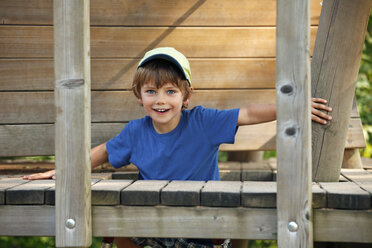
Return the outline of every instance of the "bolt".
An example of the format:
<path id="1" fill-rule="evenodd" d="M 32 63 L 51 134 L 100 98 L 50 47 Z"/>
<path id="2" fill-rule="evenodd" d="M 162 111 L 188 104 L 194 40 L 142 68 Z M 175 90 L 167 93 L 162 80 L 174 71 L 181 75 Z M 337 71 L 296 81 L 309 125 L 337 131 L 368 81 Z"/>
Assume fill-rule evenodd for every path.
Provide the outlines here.
<path id="1" fill-rule="evenodd" d="M 297 232 L 298 228 L 298 224 L 296 222 L 292 221 L 290 223 L 289 221 L 288 228 L 290 232 Z"/>
<path id="2" fill-rule="evenodd" d="M 74 219 L 67 219 L 66 222 L 66 224 L 65 224 L 67 228 L 72 229 L 74 228 L 76 224 Z"/>

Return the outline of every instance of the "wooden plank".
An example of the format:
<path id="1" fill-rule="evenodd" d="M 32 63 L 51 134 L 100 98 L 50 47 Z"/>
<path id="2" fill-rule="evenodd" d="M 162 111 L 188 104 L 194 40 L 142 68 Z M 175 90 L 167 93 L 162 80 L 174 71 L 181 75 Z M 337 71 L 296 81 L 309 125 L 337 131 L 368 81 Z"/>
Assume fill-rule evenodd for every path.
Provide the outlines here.
<path id="1" fill-rule="evenodd" d="M 149 206 L 156 205 L 160 204 L 160 192 L 168 183 L 168 181 L 162 180 L 140 180 L 135 182 L 121 191 L 121 205 L 138 205 Z"/>
<path id="2" fill-rule="evenodd" d="M 224 207 L 233 207 L 240 206 L 241 202 L 240 195 L 241 194 L 242 182 L 232 181 L 208 181 L 203 188 L 201 192 L 201 206 Z"/>
<path id="3" fill-rule="evenodd" d="M 372 173 L 370 173 L 367 171 L 363 169 L 341 169 L 341 175 L 342 175 L 351 181 L 352 181 L 358 184 L 362 183 L 371 182 L 372 184 Z"/>
<path id="4" fill-rule="evenodd" d="M 0 156 L 19 156 L 54 155 L 54 124 L 39 124 L 37 125 L 0 125 Z M 271 133 L 270 129 L 275 129 L 276 122 L 268 124 L 266 123 L 261 127 L 256 125 L 240 127 L 235 138 L 235 144 L 221 144 L 220 151 L 236 151 L 259 150 L 275 150 L 275 132 Z M 92 147 L 99 145 L 113 137 L 120 132 L 126 123 L 92 123 Z M 362 129 L 358 130 L 353 128 L 348 131 L 348 140 L 345 144 L 345 148 L 361 148 L 365 140 L 361 140 Z M 271 141 L 266 143 L 264 138 L 260 142 L 260 137 L 270 137 Z M 268 126 L 268 129 L 263 128 Z"/>
<path id="5" fill-rule="evenodd" d="M 370 210 L 366 211 L 348 210 L 321 209 L 317 210 L 314 210 L 314 240 L 318 241 L 343 242 L 370 243 L 372 243 L 372 238 L 371 234 L 372 226 L 372 213 Z"/>
<path id="6" fill-rule="evenodd" d="M 26 183 L 16 186 L 6 190 L 6 205 L 40 205 L 45 204 L 45 191 L 54 185 L 54 180 L 39 180 L 35 181 L 30 181 Z"/>
<path id="7" fill-rule="evenodd" d="M 348 209 L 370 209 L 371 205 L 371 198 L 370 194 L 362 189 L 354 183 L 350 182 L 331 182 L 327 183 L 320 183 L 320 185 L 327 193 L 327 208 Z"/>
<path id="8" fill-rule="evenodd" d="M 275 58 L 259 58 L 237 59 L 233 58 L 225 59 L 194 58 L 189 60 L 192 69 L 193 87 L 197 89 L 220 88 L 275 88 Z M 2 59 L 0 62 L 0 72 L 4 80 L 0 80 L 0 91 L 53 90 L 54 71 L 53 70 L 53 60 L 49 59 Z M 131 86 L 136 67 L 138 63 L 138 59 L 94 59 L 91 61 L 92 71 L 92 90 L 131 90 Z"/>
<path id="9" fill-rule="evenodd" d="M 276 71 L 277 107 L 277 163 L 278 167 L 277 176 L 277 199 L 278 221 L 278 248 L 313 247 L 312 203 L 311 184 L 311 110 L 310 103 L 311 99 L 310 92 L 311 83 L 310 78 L 310 1 L 299 0 L 295 1 L 287 0 L 277 0 L 277 41 L 276 45 L 277 57 Z"/>
<path id="10" fill-rule="evenodd" d="M 262 162 L 251 162 L 249 163 L 242 163 L 242 181 L 273 181 L 273 172 L 269 165 Z"/>
<path id="11" fill-rule="evenodd" d="M 172 237 L 199 238 L 228 238 L 271 239 L 276 239 L 276 214 L 274 209 L 235 208 L 217 207 L 168 207 L 164 206 L 152 207 L 135 207 L 121 206 L 116 208 L 108 207 L 93 207 L 93 213 L 94 219 L 93 226 L 93 236 L 123 236 L 132 237 L 138 235 L 144 237 Z"/>
<path id="12" fill-rule="evenodd" d="M 0 113 L 0 123 L 10 124 L 11 123 L 54 123 L 55 118 L 54 97 L 53 92 L 0 92 L 0 106 L 4 109 Z M 132 92 L 126 91 L 100 91 L 91 93 L 92 101 L 92 122 L 122 122 L 144 117 L 145 113 L 143 109 L 138 103 Z M 224 109 L 236 108 L 254 103 L 271 103 L 275 102 L 275 90 L 270 89 L 266 90 L 202 90 L 194 92 L 194 96 L 189 107 L 190 109 L 197 105 L 213 108 Z"/>
<path id="13" fill-rule="evenodd" d="M 205 183 L 204 181 L 171 181 L 167 186 L 162 189 L 161 194 L 161 205 L 178 206 L 199 206 L 201 201 L 200 200 L 200 192 L 203 187 Z"/>
<path id="14" fill-rule="evenodd" d="M 242 199 L 242 206 L 249 207 L 259 207 L 270 208 L 268 207 L 275 208 L 276 206 L 276 201 L 277 187 L 276 182 L 255 182 L 249 181 L 251 182 L 243 182 Z M 325 190 L 321 189 L 317 183 L 313 183 L 312 188 L 312 197 L 313 199 L 312 204 L 312 208 L 316 209 L 317 208 L 325 208 L 327 205 L 326 198 L 326 194 Z"/>
<path id="15" fill-rule="evenodd" d="M 113 1 L 92 0 L 90 9 L 92 25 L 119 25 L 170 26 L 176 25 L 183 26 L 262 26 L 275 25 L 276 9 L 276 0 L 235 0 L 225 1 L 221 0 L 215 1 L 199 1 L 195 0 L 173 1 L 152 0 L 126 1 L 125 0 Z M 52 25 L 52 3 L 47 0 L 35 0 L 31 2 L 24 0 L 4 0 L 0 2 L 0 16 L 2 20 L 2 24 L 15 24 Z M 319 0 L 311 0 L 311 21 L 312 25 L 316 25 L 319 19 L 321 6 Z"/>
<path id="16" fill-rule="evenodd" d="M 320 185 L 314 182 L 312 184 L 312 208 L 315 209 L 322 208 L 326 208 L 327 206 L 326 191 L 320 187 Z"/>
<path id="17" fill-rule="evenodd" d="M 91 121 L 90 68 L 90 41 L 89 0 L 70 1 L 53 0 L 54 54 L 55 90 L 55 107 L 56 111 L 55 120 L 55 149 L 56 179 L 55 195 L 56 217 L 56 247 L 88 247 L 92 244 L 91 189 L 91 162 L 90 158 L 91 138 L 91 130 L 90 125 Z"/>
<path id="18" fill-rule="evenodd" d="M 242 201 L 242 206 L 247 207 L 272 208 L 276 208 L 276 200 L 277 186 L 276 182 L 264 182 L 244 181 L 243 184 L 241 199 Z"/>
<path id="19" fill-rule="evenodd" d="M 119 205 L 120 203 L 120 194 L 121 190 L 122 190 L 128 186 L 134 181 L 130 180 L 101 180 L 101 181 L 93 185 L 91 189 L 92 191 L 92 205 Z"/>
<path id="20" fill-rule="evenodd" d="M 145 52 L 155 47 L 167 46 L 176 47 L 189 58 L 196 58 L 207 57 L 220 58 L 275 57 L 275 27 L 237 27 L 231 28 L 215 27 L 211 28 L 207 27 L 179 27 L 175 28 L 139 27 L 91 27 L 91 58 L 142 58 Z M 0 26 L 0 57 L 5 58 L 52 58 L 53 54 L 53 28 L 46 26 L 35 27 L 33 26 Z M 312 48 L 314 43 L 317 30 L 317 26 L 311 29 L 312 35 Z M 184 42 L 188 40 L 192 42 Z"/>
<path id="21" fill-rule="evenodd" d="M 24 180 L 20 178 L 14 179 L 16 178 L 3 178 L 1 179 L 0 180 L 0 205 L 4 205 L 6 203 L 5 200 L 5 192 L 6 190 L 11 188 L 28 182 L 27 180 Z"/>
<path id="22" fill-rule="evenodd" d="M 244 208 L 190 207 L 162 207 L 93 206 L 93 235 L 97 237 L 108 236 L 125 236 L 129 237 L 142 234 L 143 236 L 158 237 L 180 236 L 198 238 L 212 237 L 216 238 L 259 239 L 276 239 L 277 235 L 276 216 L 276 209 Z M 326 242 L 345 242 L 372 243 L 370 232 L 372 228 L 372 215 L 370 210 L 350 210 L 314 209 L 314 240 Z M 0 236 L 55 236 L 54 207 L 50 206 L 0 206 Z M 149 223 L 149 219 L 154 220 Z"/>
<path id="23" fill-rule="evenodd" d="M 313 166 L 313 179 L 317 181 L 338 181 L 343 157 L 344 143 L 347 131 L 347 121 L 351 111 L 354 95 L 354 90 L 357 78 L 366 31 L 372 0 L 345 1 L 331 0 L 329 1 L 324 1 L 316 42 L 312 64 L 312 96 L 327 99 L 329 104 L 333 109 L 332 114 L 333 120 L 327 125 L 323 125 L 315 123 L 312 124 Z"/>
<path id="24" fill-rule="evenodd" d="M 51 187 L 45 191 L 45 204 L 48 205 L 55 205 L 55 185 L 51 185 L 53 186 Z M 102 179 L 92 178 L 91 183 L 91 185 L 93 185 L 101 180 Z"/>

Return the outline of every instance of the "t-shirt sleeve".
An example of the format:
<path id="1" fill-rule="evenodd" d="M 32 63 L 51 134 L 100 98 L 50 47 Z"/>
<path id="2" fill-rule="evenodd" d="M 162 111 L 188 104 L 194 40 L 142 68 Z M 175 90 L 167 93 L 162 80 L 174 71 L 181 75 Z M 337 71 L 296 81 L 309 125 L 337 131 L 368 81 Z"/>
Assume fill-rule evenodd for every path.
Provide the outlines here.
<path id="1" fill-rule="evenodd" d="M 132 145 L 130 131 L 131 127 L 131 123 L 129 122 L 120 133 L 106 143 L 106 147 L 108 155 L 108 159 L 111 165 L 116 168 L 122 167 L 122 166 L 130 164 L 130 160 L 132 151 Z"/>
<path id="2" fill-rule="evenodd" d="M 207 136 L 211 143 L 215 145 L 225 143 L 234 143 L 235 137 L 236 132 L 238 127 L 237 122 L 239 113 L 239 109 L 223 110 L 212 109 L 206 108 L 201 108 L 201 112 L 203 127 Z"/>

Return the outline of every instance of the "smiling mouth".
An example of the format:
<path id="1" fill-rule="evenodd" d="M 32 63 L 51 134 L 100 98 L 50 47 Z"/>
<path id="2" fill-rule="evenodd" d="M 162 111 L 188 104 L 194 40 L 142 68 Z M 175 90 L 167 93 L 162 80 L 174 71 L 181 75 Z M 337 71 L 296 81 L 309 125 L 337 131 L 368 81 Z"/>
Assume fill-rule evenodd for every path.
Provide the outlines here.
<path id="1" fill-rule="evenodd" d="M 156 112 L 161 113 L 165 113 L 169 111 L 169 109 L 152 109 Z"/>

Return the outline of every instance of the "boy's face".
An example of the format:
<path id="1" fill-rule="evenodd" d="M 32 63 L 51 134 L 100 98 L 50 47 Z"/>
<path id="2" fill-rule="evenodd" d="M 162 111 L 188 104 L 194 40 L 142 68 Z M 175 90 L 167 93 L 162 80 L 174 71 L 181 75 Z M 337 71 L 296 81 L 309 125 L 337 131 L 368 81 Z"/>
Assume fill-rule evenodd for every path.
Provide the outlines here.
<path id="1" fill-rule="evenodd" d="M 146 112 L 152 119 L 153 125 L 155 129 L 158 133 L 167 133 L 171 131 L 176 128 L 180 120 L 181 116 L 181 112 L 183 104 L 188 103 L 189 99 L 187 99 L 184 103 L 183 99 L 183 92 L 176 86 L 170 83 L 165 84 L 160 88 L 156 88 L 155 84 L 151 83 L 148 83 L 143 85 L 141 89 L 141 98 L 138 99 L 139 103 L 143 105 Z"/>

